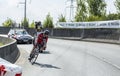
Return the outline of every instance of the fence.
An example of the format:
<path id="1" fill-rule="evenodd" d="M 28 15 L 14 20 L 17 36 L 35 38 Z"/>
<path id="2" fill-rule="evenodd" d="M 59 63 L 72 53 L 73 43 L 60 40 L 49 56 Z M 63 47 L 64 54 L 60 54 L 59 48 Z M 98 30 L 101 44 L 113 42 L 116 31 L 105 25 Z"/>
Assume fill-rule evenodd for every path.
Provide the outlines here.
<path id="1" fill-rule="evenodd" d="M 65 29 L 61 28 L 55 28 L 53 29 L 48 29 L 50 32 L 50 36 L 55 37 L 75 37 L 88 38 L 103 39 L 118 40 L 119 40 L 120 34 L 120 29 L 114 28 L 115 29 L 109 28 L 97 28 L 87 29 L 89 28 L 85 29 L 77 29 L 63 28 Z M 0 34 L 7 34 L 9 32 L 10 28 L 4 27 L 0 27 Z M 33 34 L 35 31 L 35 29 L 30 28 L 26 28 L 26 30 L 27 30 L 29 34 L 33 35 Z"/>

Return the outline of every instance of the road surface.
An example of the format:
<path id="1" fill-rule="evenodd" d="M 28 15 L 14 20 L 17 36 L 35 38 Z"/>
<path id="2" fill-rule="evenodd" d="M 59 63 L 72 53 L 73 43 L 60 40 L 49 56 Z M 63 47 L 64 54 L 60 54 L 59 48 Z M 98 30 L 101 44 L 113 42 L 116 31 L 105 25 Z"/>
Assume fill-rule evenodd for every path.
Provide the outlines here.
<path id="1" fill-rule="evenodd" d="M 18 44 L 18 46 L 21 52 L 21 56 L 20 57 L 16 63 L 18 65 L 22 66 L 23 70 L 23 76 L 120 76 L 120 46 L 118 45 L 111 44 L 97 43 L 87 42 L 79 41 L 75 41 L 56 39 L 49 39 L 47 48 L 45 52 L 43 54 L 39 54 L 39 56 L 35 64 L 33 65 L 31 65 L 31 64 L 27 59 L 32 48 L 32 45 L 30 44 Z"/>

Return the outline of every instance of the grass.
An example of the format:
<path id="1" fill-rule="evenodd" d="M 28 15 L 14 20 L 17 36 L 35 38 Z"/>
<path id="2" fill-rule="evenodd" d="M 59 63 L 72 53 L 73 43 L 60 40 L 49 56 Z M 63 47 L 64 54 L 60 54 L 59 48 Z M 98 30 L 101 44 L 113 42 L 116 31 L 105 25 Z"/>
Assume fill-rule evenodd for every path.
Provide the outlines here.
<path id="1" fill-rule="evenodd" d="M 0 47 L 1 46 L 4 44 L 0 43 Z"/>

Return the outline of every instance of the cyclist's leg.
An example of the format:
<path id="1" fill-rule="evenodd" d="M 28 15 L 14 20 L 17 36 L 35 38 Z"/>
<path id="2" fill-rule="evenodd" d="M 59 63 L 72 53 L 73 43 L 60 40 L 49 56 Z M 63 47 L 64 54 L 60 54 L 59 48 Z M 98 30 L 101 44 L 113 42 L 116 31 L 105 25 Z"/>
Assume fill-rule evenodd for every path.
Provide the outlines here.
<path id="1" fill-rule="evenodd" d="M 43 44 L 40 44 L 39 48 L 39 52 L 42 53 L 43 53 Z"/>
<path id="2" fill-rule="evenodd" d="M 34 50 L 37 46 L 36 38 L 34 36 L 33 43 L 33 47 L 31 52 L 30 53 L 30 58 Z"/>
<path id="3" fill-rule="evenodd" d="M 30 58 L 31 56 L 31 55 L 33 52 L 35 48 L 35 46 L 33 46 L 32 51 L 30 53 Z"/>
<path id="4" fill-rule="evenodd" d="M 35 48 L 36 48 L 37 44 L 36 44 L 34 45 L 33 46 L 32 51 L 30 53 L 28 60 L 31 60 L 32 56 L 33 53 Z"/>

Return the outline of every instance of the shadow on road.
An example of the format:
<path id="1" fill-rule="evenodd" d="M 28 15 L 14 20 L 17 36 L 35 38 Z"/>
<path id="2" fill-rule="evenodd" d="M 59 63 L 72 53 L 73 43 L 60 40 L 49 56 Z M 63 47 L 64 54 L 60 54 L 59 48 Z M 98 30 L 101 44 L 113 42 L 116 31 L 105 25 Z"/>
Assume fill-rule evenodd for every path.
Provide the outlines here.
<path id="1" fill-rule="evenodd" d="M 50 52 L 48 51 L 42 51 L 44 52 L 39 54 L 50 54 Z"/>
<path id="2" fill-rule="evenodd" d="M 35 62 L 34 64 L 40 66 L 42 68 L 50 68 L 61 69 L 61 68 L 48 64 L 43 64 Z"/>

